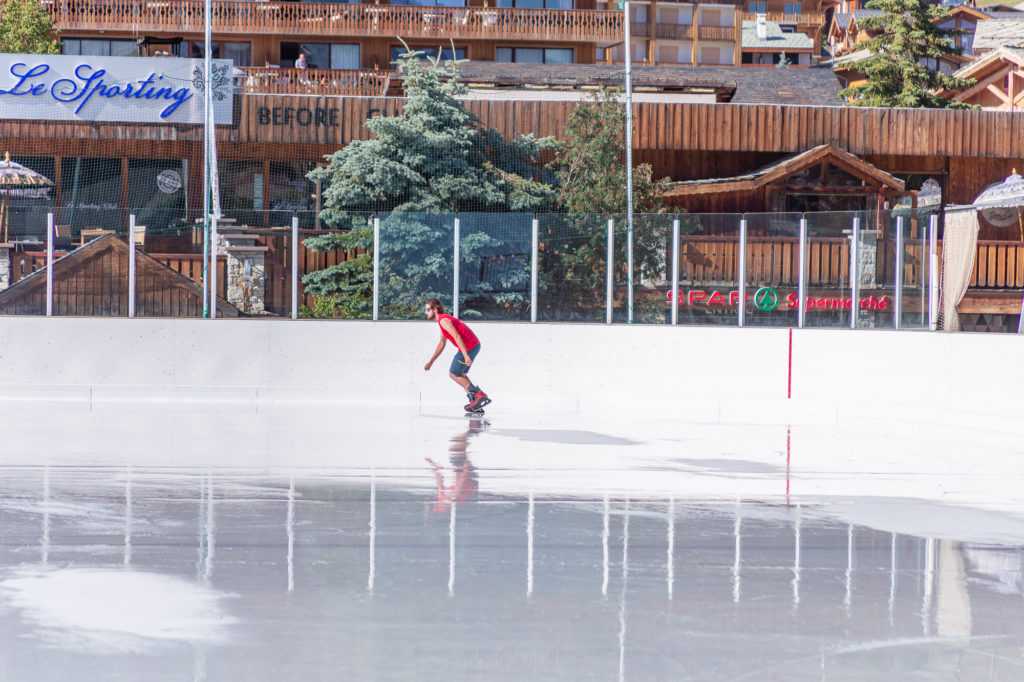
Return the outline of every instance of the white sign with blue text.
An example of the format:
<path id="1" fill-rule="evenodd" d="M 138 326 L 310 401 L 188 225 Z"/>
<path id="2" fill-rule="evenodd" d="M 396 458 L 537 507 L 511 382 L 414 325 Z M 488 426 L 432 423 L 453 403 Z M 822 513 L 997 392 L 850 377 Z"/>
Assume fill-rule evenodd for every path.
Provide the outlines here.
<path id="1" fill-rule="evenodd" d="M 204 117 L 204 61 L 200 59 L 7 54 L 0 54 L 0 119 L 18 119 L 44 121 L 67 121 L 202 124 Z M 232 123 L 232 64 L 230 60 L 212 60 L 212 96 L 215 124 Z"/>

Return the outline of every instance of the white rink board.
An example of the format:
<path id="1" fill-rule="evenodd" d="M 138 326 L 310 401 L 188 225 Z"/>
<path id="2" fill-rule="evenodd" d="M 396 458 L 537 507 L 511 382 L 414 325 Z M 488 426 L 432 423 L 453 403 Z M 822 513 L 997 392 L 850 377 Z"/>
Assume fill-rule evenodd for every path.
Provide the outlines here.
<path id="1" fill-rule="evenodd" d="M 496 399 L 493 408 L 513 411 L 552 410 L 582 412 L 602 409 L 676 411 L 717 421 L 737 412 L 775 421 L 790 414 L 945 422 L 953 414 L 999 430 L 1024 430 L 1024 368 L 1017 360 L 1022 339 L 1014 335 L 805 329 L 779 329 L 474 322 L 472 326 L 484 345 L 471 376 Z M 440 336 L 435 325 L 424 321 L 206 320 L 0 317 L 0 400 L 197 401 L 256 403 L 339 403 L 450 406 L 463 398 L 446 373 L 453 352 L 446 350 L 428 374 L 422 369 Z"/>

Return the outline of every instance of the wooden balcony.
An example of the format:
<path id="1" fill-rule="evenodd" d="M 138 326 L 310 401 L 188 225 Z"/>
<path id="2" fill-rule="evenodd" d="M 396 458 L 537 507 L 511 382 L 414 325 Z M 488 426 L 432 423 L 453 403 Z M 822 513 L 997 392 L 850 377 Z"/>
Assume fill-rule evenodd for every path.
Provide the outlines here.
<path id="1" fill-rule="evenodd" d="M 729 41 L 734 42 L 740 40 L 740 35 L 738 27 L 734 26 L 702 26 L 698 27 L 699 31 L 698 35 L 700 40 L 723 41 Z"/>
<path id="2" fill-rule="evenodd" d="M 334 37 L 385 37 L 496 40 L 500 39 L 563 42 L 613 43 L 622 41 L 623 28 L 622 14 L 616 11 L 516 9 L 460 7 L 422 7 L 391 5 L 359 5 L 287 2 L 257 2 L 214 0 L 212 4 L 212 32 L 219 35 L 262 35 Z M 57 29 L 76 32 L 125 31 L 154 34 L 203 34 L 204 1 L 200 0 L 62 0 L 47 5 Z"/>
<path id="3" fill-rule="evenodd" d="M 768 22 L 789 24 L 793 24 L 803 28 L 819 28 L 823 26 L 825 21 L 825 15 L 822 13 L 807 13 L 795 14 L 773 13 L 766 13 L 766 18 Z M 742 16 L 744 21 L 756 21 L 757 14 L 751 13 L 746 13 Z"/>
<path id="4" fill-rule="evenodd" d="M 247 77 L 243 86 L 243 92 L 249 94 L 299 94 L 325 96 L 385 96 L 391 84 L 391 73 L 386 71 L 359 70 L 299 69 L 291 69 L 244 67 L 243 70 Z"/>

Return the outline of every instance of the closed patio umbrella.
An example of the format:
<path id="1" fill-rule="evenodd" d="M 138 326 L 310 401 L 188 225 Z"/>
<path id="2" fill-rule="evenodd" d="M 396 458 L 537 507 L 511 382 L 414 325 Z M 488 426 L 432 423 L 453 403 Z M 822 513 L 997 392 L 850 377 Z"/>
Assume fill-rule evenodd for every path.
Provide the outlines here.
<path id="1" fill-rule="evenodd" d="M 0 164 L 0 230 L 2 230 L 2 242 L 6 243 L 8 239 L 8 225 L 9 221 L 8 202 L 9 198 L 46 198 L 49 188 L 55 186 L 52 181 L 36 172 L 10 160 L 10 153 L 6 152 L 3 160 Z"/>

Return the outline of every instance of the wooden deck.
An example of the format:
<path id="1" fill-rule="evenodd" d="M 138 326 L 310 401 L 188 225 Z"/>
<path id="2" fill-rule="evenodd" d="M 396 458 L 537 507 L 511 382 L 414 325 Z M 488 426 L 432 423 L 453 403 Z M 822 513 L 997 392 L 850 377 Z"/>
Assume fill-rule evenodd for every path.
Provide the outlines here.
<path id="1" fill-rule="evenodd" d="M 521 9 L 476 7 L 459 7 L 282 2 L 257 2 L 214 0 L 212 4 L 212 32 L 219 35 L 274 35 L 330 37 L 384 37 L 500 40 L 504 39 L 560 42 L 613 43 L 622 40 L 622 13 L 617 11 Z M 63 31 L 125 31 L 162 35 L 202 34 L 204 30 L 204 2 L 199 0 L 60 0 L 46 5 L 57 28 Z"/>

